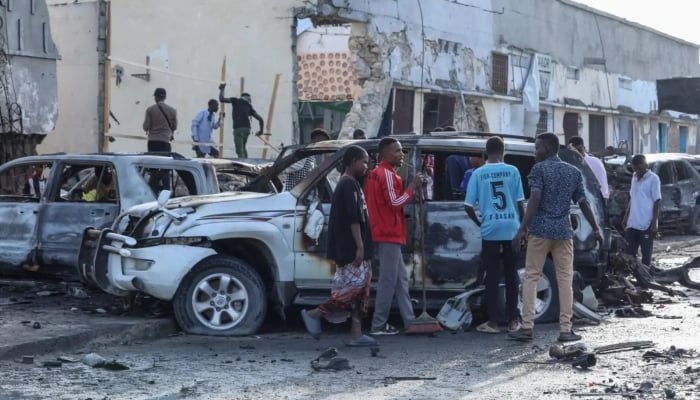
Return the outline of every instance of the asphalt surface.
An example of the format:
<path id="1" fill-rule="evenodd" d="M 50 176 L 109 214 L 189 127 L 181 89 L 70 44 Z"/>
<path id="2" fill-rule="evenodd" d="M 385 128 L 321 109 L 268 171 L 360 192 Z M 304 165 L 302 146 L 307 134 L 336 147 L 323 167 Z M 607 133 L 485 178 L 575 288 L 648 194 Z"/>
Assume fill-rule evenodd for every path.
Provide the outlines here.
<path id="1" fill-rule="evenodd" d="M 306 335 L 297 319 L 285 324 L 268 325 L 262 335 L 243 338 L 227 338 L 175 335 L 152 341 L 94 342 L 68 350 L 37 355 L 31 364 L 23 364 L 20 357 L 0 361 L 0 399 L 395 399 L 472 399 L 673 398 L 700 399 L 700 360 L 696 353 L 700 348 L 700 292 L 673 286 L 689 296 L 672 298 L 654 291 L 655 303 L 643 305 L 652 315 L 646 318 L 619 318 L 611 310 L 601 325 L 578 324 L 575 329 L 584 336 L 583 342 L 588 349 L 623 342 L 649 340 L 654 347 L 597 355 L 597 365 L 586 371 L 561 363 L 551 363 L 547 349 L 556 341 L 557 325 L 536 326 L 534 342 L 526 344 L 508 341 L 505 334 L 489 335 L 472 332 L 442 332 L 431 337 L 410 337 L 403 335 L 379 338 L 379 353 L 363 348 L 348 348 L 343 345 L 345 327 L 334 328 L 317 341 Z M 700 245 L 696 237 L 659 240 L 656 247 L 659 265 L 676 266 L 690 256 L 700 256 Z M 309 363 L 328 347 L 337 347 L 340 357 L 347 359 L 352 369 L 333 372 L 315 372 Z M 91 352 L 130 368 L 117 371 L 91 367 L 80 361 Z M 44 366 L 45 361 L 55 361 L 60 357 L 68 357 L 60 366 Z M 697 272 L 693 279 L 700 280 Z"/>

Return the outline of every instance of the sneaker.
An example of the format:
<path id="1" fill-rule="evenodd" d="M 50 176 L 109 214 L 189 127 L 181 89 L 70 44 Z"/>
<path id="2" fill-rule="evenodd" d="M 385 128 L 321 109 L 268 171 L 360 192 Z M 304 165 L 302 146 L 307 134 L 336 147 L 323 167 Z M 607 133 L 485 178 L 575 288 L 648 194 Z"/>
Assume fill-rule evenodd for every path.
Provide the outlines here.
<path id="1" fill-rule="evenodd" d="M 372 335 L 395 335 L 399 334 L 399 330 L 388 323 L 386 323 L 383 327 L 379 328 L 372 328 L 369 334 Z"/>
<path id="2" fill-rule="evenodd" d="M 493 323 L 489 321 L 483 323 L 476 327 L 476 331 L 483 333 L 493 334 L 497 334 L 501 332 L 496 323 Z"/>
<path id="3" fill-rule="evenodd" d="M 511 321 L 510 322 L 508 326 L 508 332 L 510 333 L 517 332 L 521 327 L 521 323 L 519 319 L 515 319 Z"/>
<path id="4" fill-rule="evenodd" d="M 529 342 L 533 340 L 533 333 L 532 329 L 527 329 L 521 328 L 517 330 L 518 331 L 508 333 L 509 338 L 513 339 L 518 341 Z"/>
<path id="5" fill-rule="evenodd" d="M 581 340 L 582 338 L 581 336 L 577 334 L 572 330 L 568 332 L 560 332 L 560 334 L 557 340 L 560 342 L 572 342 Z"/>

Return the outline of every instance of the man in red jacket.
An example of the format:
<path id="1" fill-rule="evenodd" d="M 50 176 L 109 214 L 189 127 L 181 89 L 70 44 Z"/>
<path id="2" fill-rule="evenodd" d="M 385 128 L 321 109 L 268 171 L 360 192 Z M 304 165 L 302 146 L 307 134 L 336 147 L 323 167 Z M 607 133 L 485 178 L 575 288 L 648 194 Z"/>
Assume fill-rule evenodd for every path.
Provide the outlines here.
<path id="1" fill-rule="evenodd" d="M 377 249 L 379 258 L 379 278 L 375 302 L 375 307 L 370 335 L 394 335 L 399 331 L 387 322 L 395 294 L 405 328 L 409 327 L 415 317 L 408 289 L 408 275 L 403 263 L 401 246 L 406 244 L 406 229 L 403 207 L 413 199 L 415 189 L 422 186 L 422 176 L 417 173 L 407 190 L 403 191 L 402 179 L 394 170 L 403 164 L 403 150 L 399 141 L 391 137 L 385 137 L 380 142 L 377 150 L 382 162 L 368 174 L 365 186 L 365 194 L 368 210 L 372 237 Z"/>

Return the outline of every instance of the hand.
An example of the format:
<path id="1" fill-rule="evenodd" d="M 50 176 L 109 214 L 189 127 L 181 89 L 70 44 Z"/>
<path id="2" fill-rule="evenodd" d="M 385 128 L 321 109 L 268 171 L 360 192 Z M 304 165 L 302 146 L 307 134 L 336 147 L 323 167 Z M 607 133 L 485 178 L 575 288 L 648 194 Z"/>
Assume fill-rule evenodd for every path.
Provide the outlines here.
<path id="1" fill-rule="evenodd" d="M 353 265 L 358 266 L 363 262 L 364 256 L 364 250 L 362 247 L 358 247 L 356 251 L 355 258 L 353 261 Z"/>
<path id="2" fill-rule="evenodd" d="M 651 237 L 656 237 L 656 235 L 658 231 L 658 221 L 653 220 L 648 230 L 649 233 Z"/>
<path id="3" fill-rule="evenodd" d="M 596 228 L 593 232 L 593 237 L 598 243 L 602 244 L 603 243 L 603 239 L 600 230 Z"/>
<path id="4" fill-rule="evenodd" d="M 521 243 L 523 239 L 525 236 L 525 232 L 523 229 L 519 229 L 512 241 L 511 244 L 512 251 L 517 254 L 520 253 L 521 247 Z"/>
<path id="5" fill-rule="evenodd" d="M 411 184 L 414 188 L 422 186 L 424 180 L 423 175 L 422 173 L 417 173 L 414 177 L 414 178 Z"/>
<path id="6" fill-rule="evenodd" d="M 258 136 L 261 136 L 263 133 L 261 130 L 259 131 L 254 135 Z"/>
<path id="7" fill-rule="evenodd" d="M 226 83 L 221 83 L 219 86 L 219 90 L 221 90 L 225 89 L 226 85 Z"/>

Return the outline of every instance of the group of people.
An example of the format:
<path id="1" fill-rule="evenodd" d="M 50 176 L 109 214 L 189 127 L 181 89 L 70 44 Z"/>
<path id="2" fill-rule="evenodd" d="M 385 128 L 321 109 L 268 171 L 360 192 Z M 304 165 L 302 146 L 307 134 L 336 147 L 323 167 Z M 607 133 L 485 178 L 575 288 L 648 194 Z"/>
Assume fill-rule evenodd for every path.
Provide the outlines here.
<path id="1" fill-rule="evenodd" d="M 559 158 L 560 139 L 552 132 L 537 136 L 535 143 L 535 163 L 528 176 L 530 195 L 526 208 L 521 176 L 517 168 L 504 163 L 505 143 L 500 137 L 490 137 L 486 143 L 486 163 L 473 170 L 467 185 L 464 203 L 467 216 L 480 227 L 482 240 L 482 264 L 485 271 L 485 299 L 488 320 L 476 328 L 478 332 L 499 334 L 499 281 L 505 280 L 507 329 L 510 339 L 527 342 L 533 340 L 537 286 L 549 254 L 554 264 L 559 294 L 559 342 L 579 341 L 582 337 L 572 330 L 574 255 L 570 210 L 572 202 L 578 204 L 592 231 L 593 239 L 602 241 L 601 230 L 586 197 L 582 171 Z M 302 317 L 308 332 L 317 339 L 321 334 L 321 319 L 339 323 L 351 318 L 351 331 L 347 346 L 376 346 L 375 335 L 398 334 L 398 329 L 388 323 L 389 310 L 395 297 L 405 328 L 409 327 L 415 317 L 408 289 L 408 278 L 400 250 L 407 240 L 403 209 L 422 188 L 424 177 L 418 172 L 406 190 L 396 170 L 403 162 L 402 144 L 392 136 L 380 140 L 378 151 L 381 162 L 368 173 L 368 153 L 359 146 L 348 147 L 343 158 L 344 172 L 333 194 L 328 232 L 328 257 L 336 266 L 330 298 L 317 308 L 302 311 Z M 631 160 L 635 173 L 632 181 L 631 200 L 625 219 L 629 252 L 635 255 L 641 245 L 643 262 L 649 265 L 651 248 L 658 224 L 660 189 L 658 177 L 649 170 L 643 155 L 637 155 Z M 361 321 L 368 308 L 372 258 L 376 249 L 380 265 L 374 313 L 368 336 L 362 333 Z M 516 268 L 518 257 L 525 247 L 525 276 L 522 289 L 522 316 L 518 309 L 519 279 Z M 590 164 L 582 139 L 576 137 L 570 144 Z M 600 189 L 604 197 L 608 196 L 607 179 Z M 599 180 L 598 168 L 592 168 Z"/>
<path id="2" fill-rule="evenodd" d="M 252 105 L 252 99 L 250 93 L 242 93 L 240 98 L 232 97 L 225 97 L 225 90 L 226 84 L 220 84 L 219 89 L 219 100 L 213 99 L 208 100 L 207 107 L 197 112 L 191 123 L 191 138 L 194 143 L 193 147 L 196 157 L 201 158 L 208 156 L 219 158 L 219 152 L 213 142 L 212 132 L 220 127 L 220 120 L 217 114 L 219 110 L 219 102 L 232 104 L 232 113 L 234 144 L 238 158 L 248 158 L 247 147 L 247 141 L 251 131 L 251 117 L 259 122 L 259 129 L 255 136 L 263 135 L 264 127 L 264 122 L 261 116 L 257 113 Z M 147 151 L 152 152 L 170 152 L 173 138 L 178 125 L 176 109 L 165 103 L 167 93 L 164 88 L 157 88 L 154 93 L 155 104 L 147 108 L 143 124 L 143 128 L 147 135 Z"/>

